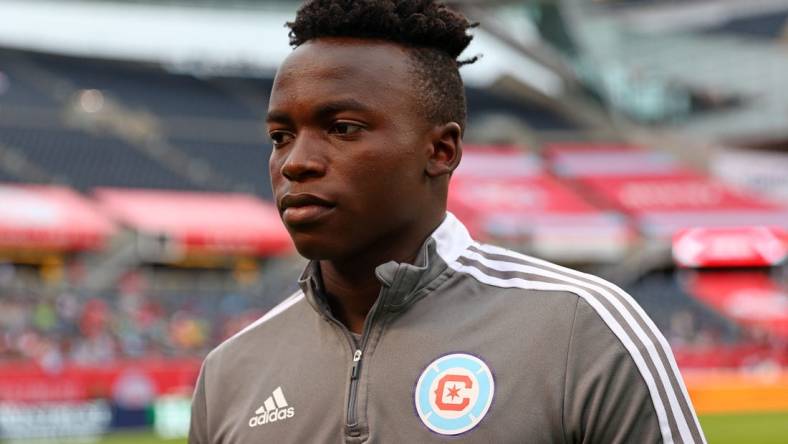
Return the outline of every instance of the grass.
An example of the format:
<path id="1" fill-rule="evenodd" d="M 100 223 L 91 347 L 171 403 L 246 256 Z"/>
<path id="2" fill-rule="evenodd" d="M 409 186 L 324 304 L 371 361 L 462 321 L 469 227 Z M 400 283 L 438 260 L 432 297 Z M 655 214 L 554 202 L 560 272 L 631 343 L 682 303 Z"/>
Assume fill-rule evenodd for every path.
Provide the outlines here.
<path id="1" fill-rule="evenodd" d="M 185 444 L 187 443 L 186 439 L 163 439 L 158 437 L 152 432 L 121 432 L 106 436 L 97 443 L 102 444 Z"/>
<path id="2" fill-rule="evenodd" d="M 779 413 L 725 414 L 706 415 L 699 417 L 709 444 L 784 444 L 788 442 L 788 411 Z M 100 444 L 186 444 L 186 439 L 164 440 L 159 438 L 151 431 L 144 432 L 125 432 L 108 435 L 97 442 Z"/>
<path id="3" fill-rule="evenodd" d="M 774 413 L 730 414 L 717 414 L 700 416 L 700 421 L 705 433 L 709 444 L 785 444 L 788 440 L 788 412 Z"/>

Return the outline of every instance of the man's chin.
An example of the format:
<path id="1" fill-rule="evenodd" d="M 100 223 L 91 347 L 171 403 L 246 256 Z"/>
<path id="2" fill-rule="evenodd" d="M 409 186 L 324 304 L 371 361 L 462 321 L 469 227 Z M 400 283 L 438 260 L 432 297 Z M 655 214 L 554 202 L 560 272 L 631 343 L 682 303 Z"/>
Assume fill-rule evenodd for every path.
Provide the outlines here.
<path id="1" fill-rule="evenodd" d="M 310 236 L 293 234 L 292 238 L 296 249 L 301 256 L 310 260 L 330 260 L 338 255 L 339 245 L 337 245 L 336 239 L 328 240 L 319 238 L 315 236 Z"/>

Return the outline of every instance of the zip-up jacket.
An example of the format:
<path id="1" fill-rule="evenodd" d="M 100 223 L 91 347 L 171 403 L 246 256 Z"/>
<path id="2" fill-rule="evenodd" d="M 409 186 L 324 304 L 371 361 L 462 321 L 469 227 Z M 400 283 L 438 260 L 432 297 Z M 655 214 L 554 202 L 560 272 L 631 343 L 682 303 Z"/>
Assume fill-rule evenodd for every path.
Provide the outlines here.
<path id="1" fill-rule="evenodd" d="M 301 290 L 211 352 L 203 363 L 193 399 L 190 444 L 285 443 L 419 443 L 447 442 L 478 443 L 701 443 L 705 441 L 668 343 L 636 302 L 621 289 L 601 279 L 494 246 L 474 242 L 463 225 L 449 213 L 427 240 L 413 264 L 389 262 L 375 268 L 383 289 L 367 317 L 362 335 L 355 335 L 333 317 L 325 298 L 317 262 L 310 263 L 299 280 Z"/>

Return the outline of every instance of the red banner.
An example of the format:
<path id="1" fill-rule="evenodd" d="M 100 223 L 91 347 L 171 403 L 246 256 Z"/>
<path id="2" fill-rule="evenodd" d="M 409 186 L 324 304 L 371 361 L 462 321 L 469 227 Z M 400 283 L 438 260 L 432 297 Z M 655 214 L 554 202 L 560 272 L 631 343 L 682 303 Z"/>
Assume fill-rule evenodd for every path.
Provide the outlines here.
<path id="1" fill-rule="evenodd" d="M 116 362 L 101 366 L 81 366 L 70 364 L 55 372 L 46 370 L 31 362 L 12 362 L 0 363 L 0 401 L 27 402 L 54 401 L 76 401 L 92 399 L 111 399 L 122 405 L 147 405 L 157 396 L 164 394 L 191 390 L 199 372 L 200 360 L 147 360 L 136 361 Z"/>

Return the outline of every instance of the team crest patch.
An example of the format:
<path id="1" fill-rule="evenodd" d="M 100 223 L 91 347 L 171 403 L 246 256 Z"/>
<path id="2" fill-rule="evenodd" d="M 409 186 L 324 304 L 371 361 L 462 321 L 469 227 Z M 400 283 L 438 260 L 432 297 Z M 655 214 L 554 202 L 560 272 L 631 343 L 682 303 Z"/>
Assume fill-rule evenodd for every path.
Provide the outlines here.
<path id="1" fill-rule="evenodd" d="M 419 417 L 426 426 L 433 431 L 443 435 L 457 435 L 472 429 L 482 420 L 490 408 L 494 394 L 494 380 L 489 367 L 480 359 L 471 355 L 459 353 L 446 355 L 435 360 L 422 372 L 415 389 L 415 403 Z"/>

